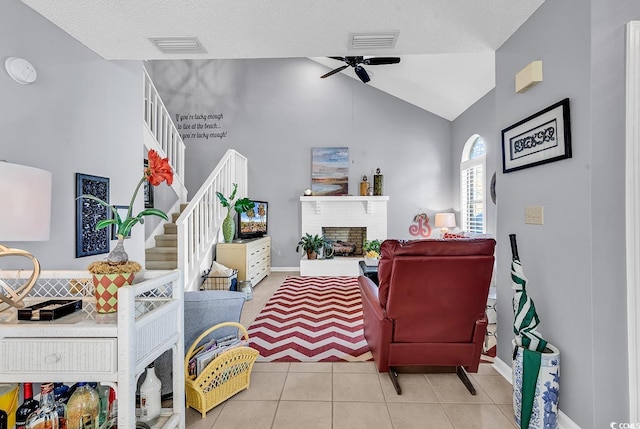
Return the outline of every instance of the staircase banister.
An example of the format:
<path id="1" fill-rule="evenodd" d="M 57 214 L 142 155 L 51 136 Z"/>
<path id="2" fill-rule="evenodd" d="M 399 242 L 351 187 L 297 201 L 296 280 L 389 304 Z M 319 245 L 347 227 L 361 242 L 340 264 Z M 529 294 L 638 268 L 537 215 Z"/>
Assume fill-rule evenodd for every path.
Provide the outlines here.
<path id="1" fill-rule="evenodd" d="M 208 268 L 210 261 L 206 259 L 210 257 L 213 246 L 216 243 L 222 221 L 226 215 L 227 209 L 223 208 L 215 193 L 217 190 L 225 195 L 230 195 L 234 183 L 238 184 L 237 198 L 247 196 L 247 158 L 232 149 L 229 149 L 176 220 L 178 252 L 178 268 L 182 273 L 186 290 L 196 290 L 198 286 L 196 282 L 200 279 L 203 268 Z"/>
<path id="2" fill-rule="evenodd" d="M 176 224 L 180 227 L 195 209 L 198 204 L 203 198 L 208 191 L 209 185 L 213 183 L 215 179 L 220 173 L 225 164 L 230 161 L 234 157 L 239 157 L 245 161 L 246 163 L 248 159 L 233 149 L 228 149 L 225 154 L 197 192 L 191 199 L 190 201 L 176 221 Z M 239 184 L 238 196 L 242 197 L 246 196 L 246 189 L 242 193 Z M 224 194 L 226 190 L 220 190 Z"/>
<path id="3" fill-rule="evenodd" d="M 162 116 L 168 119 L 165 124 L 170 128 L 171 135 L 175 136 L 175 139 L 171 139 L 170 142 L 157 142 L 160 149 L 158 153 L 164 157 L 168 157 L 171 166 L 175 174 L 183 180 L 185 168 L 185 153 L 186 147 L 182 138 L 156 88 L 146 68 L 143 65 L 144 81 L 144 91 L 145 97 L 149 98 L 152 93 L 154 96 L 155 108 L 159 109 Z M 144 121 L 157 139 L 158 127 L 158 120 L 153 124 L 151 120 L 152 116 L 150 107 L 145 113 Z M 152 101 L 147 99 L 145 103 L 151 103 Z M 147 87 L 151 92 L 147 95 Z"/>

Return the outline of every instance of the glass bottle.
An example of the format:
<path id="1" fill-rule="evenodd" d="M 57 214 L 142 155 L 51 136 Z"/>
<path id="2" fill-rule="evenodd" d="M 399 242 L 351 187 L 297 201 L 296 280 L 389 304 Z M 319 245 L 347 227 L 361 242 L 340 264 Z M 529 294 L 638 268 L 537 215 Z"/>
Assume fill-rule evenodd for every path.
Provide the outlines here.
<path id="1" fill-rule="evenodd" d="M 152 363 L 147 366 L 145 379 L 140 388 L 140 421 L 152 426 L 158 421 L 161 413 L 161 382 L 158 378 L 155 372 L 154 363 Z"/>
<path id="2" fill-rule="evenodd" d="M 53 383 L 45 383 L 41 385 L 40 401 L 39 408 L 31 414 L 27 419 L 25 427 L 28 429 L 59 429 L 59 421 L 54 398 Z"/>
<path id="3" fill-rule="evenodd" d="M 100 401 L 98 393 L 88 383 L 80 382 L 77 388 L 71 396 L 67 404 L 67 429 L 99 429 L 98 421 L 100 409 Z"/>
<path id="4" fill-rule="evenodd" d="M 30 414 L 37 409 L 39 404 L 37 400 L 33 399 L 33 388 L 32 383 L 24 383 L 23 388 L 23 395 L 24 399 L 22 404 L 17 408 L 15 417 L 16 429 L 24 429 L 26 425 L 26 421 Z"/>

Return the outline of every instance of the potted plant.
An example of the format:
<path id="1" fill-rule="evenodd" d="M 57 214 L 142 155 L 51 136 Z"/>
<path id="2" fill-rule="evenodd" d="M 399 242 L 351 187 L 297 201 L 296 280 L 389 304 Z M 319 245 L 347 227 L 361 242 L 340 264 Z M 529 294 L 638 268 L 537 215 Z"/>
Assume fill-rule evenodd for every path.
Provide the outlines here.
<path id="1" fill-rule="evenodd" d="M 130 233 L 132 227 L 139 223 L 144 223 L 144 216 L 154 215 L 168 221 L 167 213 L 155 208 L 146 208 L 134 216 L 132 211 L 138 192 L 143 184 L 147 181 L 153 186 L 157 186 L 166 181 L 169 186 L 173 181 L 173 173 L 167 158 L 163 158 L 154 150 L 148 150 L 148 166 L 144 168 L 143 174 L 135 189 L 127 211 L 126 218 L 122 219 L 115 207 L 92 195 L 84 194 L 79 197 L 96 201 L 110 210 L 113 214 L 112 218 L 100 220 L 96 225 L 96 231 L 112 225 L 116 226 L 118 242 L 105 261 L 97 261 L 90 264 L 88 270 L 92 273 L 97 311 L 101 313 L 117 312 L 117 288 L 132 283 L 136 273 L 141 270 L 141 264 L 129 260 L 128 255 L 124 248 L 124 240 Z"/>
<path id="2" fill-rule="evenodd" d="M 307 233 L 297 242 L 296 253 L 301 249 L 305 251 L 309 260 L 313 259 L 317 259 L 318 251 L 330 242 L 323 237 L 316 234 L 313 236 Z"/>
<path id="3" fill-rule="evenodd" d="M 227 215 L 223 221 L 222 226 L 223 235 L 225 243 L 231 243 L 234 237 L 235 233 L 234 211 L 238 213 L 242 213 L 254 207 L 254 202 L 246 197 L 235 201 L 238 184 L 234 183 L 231 195 L 227 198 L 220 192 L 215 192 L 223 207 L 228 209 Z"/>
<path id="4" fill-rule="evenodd" d="M 381 241 L 376 239 L 371 241 L 365 239 L 363 245 L 364 261 L 366 265 L 373 266 L 378 265 L 379 260 L 380 256 L 380 251 Z"/>

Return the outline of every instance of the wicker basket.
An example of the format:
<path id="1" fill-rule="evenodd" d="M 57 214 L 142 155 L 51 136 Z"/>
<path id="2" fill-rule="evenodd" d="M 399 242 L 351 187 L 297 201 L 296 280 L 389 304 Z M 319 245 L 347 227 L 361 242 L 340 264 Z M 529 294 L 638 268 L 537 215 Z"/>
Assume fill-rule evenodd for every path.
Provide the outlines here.
<path id="1" fill-rule="evenodd" d="M 189 359 L 200 349 L 196 349 L 201 341 L 212 332 L 218 329 L 229 326 L 238 328 L 245 340 L 249 339 L 247 330 L 241 324 L 233 322 L 226 322 L 215 325 L 203 332 L 192 344 L 185 357 L 185 382 L 186 406 L 201 412 L 202 418 L 206 418 L 206 413 L 213 408 L 242 390 L 249 388 L 251 370 L 259 352 L 251 347 L 239 347 L 231 349 L 222 353 L 207 365 L 198 376 L 189 375 Z"/>
<path id="2" fill-rule="evenodd" d="M 202 281 L 201 290 L 235 290 L 237 287 L 237 280 L 238 270 L 234 268 L 232 272 L 229 276 L 209 276 L 208 274 L 202 277 Z"/>

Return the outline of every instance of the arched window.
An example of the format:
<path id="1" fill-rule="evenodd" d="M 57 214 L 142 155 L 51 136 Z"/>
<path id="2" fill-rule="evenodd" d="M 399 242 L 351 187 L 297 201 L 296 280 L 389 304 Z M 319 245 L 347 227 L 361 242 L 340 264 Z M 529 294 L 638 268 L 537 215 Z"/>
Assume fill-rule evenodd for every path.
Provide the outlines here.
<path id="1" fill-rule="evenodd" d="M 485 194 L 486 146 L 484 141 L 479 135 L 475 134 L 468 139 L 464 146 L 460 165 L 461 203 L 461 228 L 466 231 L 476 233 L 486 233 L 485 200 L 486 202 Z"/>

